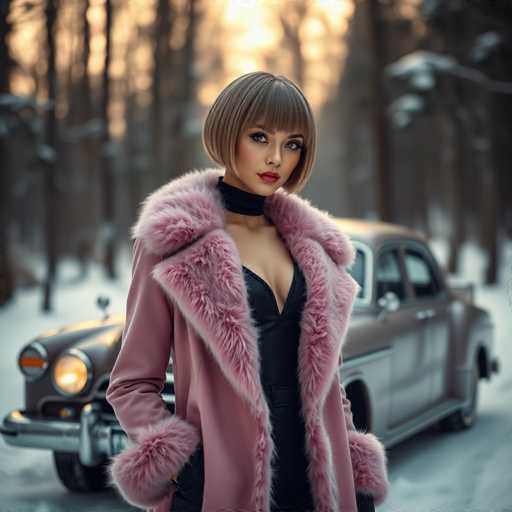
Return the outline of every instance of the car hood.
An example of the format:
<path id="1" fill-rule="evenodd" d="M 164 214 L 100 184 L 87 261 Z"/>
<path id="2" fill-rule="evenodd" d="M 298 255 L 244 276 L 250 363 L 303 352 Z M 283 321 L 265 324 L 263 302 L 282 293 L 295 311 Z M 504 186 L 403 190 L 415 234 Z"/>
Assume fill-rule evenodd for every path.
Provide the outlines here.
<path id="1" fill-rule="evenodd" d="M 79 348 L 90 348 L 95 345 L 105 345 L 109 333 L 117 332 L 124 327 L 125 316 L 121 315 L 117 315 L 102 319 L 72 323 L 59 328 L 46 331 L 40 334 L 27 344 L 37 342 L 46 349 L 50 362 L 62 351 L 72 347 Z"/>

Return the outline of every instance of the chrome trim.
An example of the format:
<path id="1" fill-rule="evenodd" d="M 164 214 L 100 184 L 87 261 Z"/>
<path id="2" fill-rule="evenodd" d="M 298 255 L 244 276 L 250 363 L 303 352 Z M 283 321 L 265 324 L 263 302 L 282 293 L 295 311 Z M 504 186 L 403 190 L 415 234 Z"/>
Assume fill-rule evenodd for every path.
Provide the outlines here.
<path id="1" fill-rule="evenodd" d="M 33 341 L 27 345 L 19 352 L 17 360 L 18 367 L 20 371 L 24 377 L 28 382 L 33 382 L 39 379 L 44 376 L 49 366 L 49 359 L 47 351 L 45 347 L 41 343 L 37 341 Z M 46 365 L 44 366 L 43 370 L 40 375 L 36 376 L 30 376 L 25 373 L 22 368 L 20 362 L 21 357 L 23 353 L 27 350 L 31 348 L 38 352 L 42 358 L 46 361 Z"/>
<path id="2" fill-rule="evenodd" d="M 61 353 L 54 361 L 52 370 L 51 375 L 51 381 L 54 388 L 60 395 L 67 397 L 76 397 L 86 393 L 90 390 L 93 380 L 93 368 L 91 360 L 87 354 L 81 350 L 75 348 L 71 348 Z M 67 356 L 68 355 L 73 356 L 81 360 L 85 364 L 87 371 L 87 380 L 85 385 L 83 389 L 76 393 L 68 393 L 63 390 L 62 391 L 55 381 L 54 369 L 60 358 Z"/>
<path id="3" fill-rule="evenodd" d="M 429 244 L 428 241 L 420 241 L 412 239 L 406 239 L 401 241 L 401 245 L 403 250 L 403 260 L 405 273 L 404 278 L 407 283 L 410 277 L 407 270 L 405 260 L 407 249 L 420 252 L 424 258 L 430 270 L 439 289 L 439 294 L 424 297 L 411 296 L 411 303 L 415 304 L 419 302 L 438 301 L 449 298 L 449 285 L 447 281 L 447 275 L 443 270 L 437 258 Z"/>
<path id="4" fill-rule="evenodd" d="M 83 407 L 80 419 L 80 432 L 79 455 L 80 461 L 87 466 L 95 466 L 99 464 L 103 458 L 97 443 L 94 442 L 94 436 L 96 432 L 96 426 L 99 422 L 101 411 L 101 406 L 96 403 L 88 403 Z"/>
<path id="5" fill-rule="evenodd" d="M 406 423 L 392 428 L 381 439 L 385 447 L 389 448 L 410 437 L 417 432 L 424 430 L 427 426 L 431 425 L 452 413 L 464 407 L 465 403 L 457 399 L 450 399 L 445 402 L 427 410 Z"/>
<path id="6" fill-rule="evenodd" d="M 10 445 L 34 448 L 53 449 L 72 452 L 76 451 L 77 447 L 78 432 L 80 427 L 78 423 L 71 422 L 38 420 L 29 417 L 22 411 L 14 410 L 4 417 L 1 432 L 6 443 Z"/>
<path id="7" fill-rule="evenodd" d="M 422 320 L 426 320 L 435 317 L 436 315 L 435 311 L 432 309 L 427 309 L 425 310 L 420 310 L 416 312 L 416 318 L 421 321 Z"/>
<path id="8" fill-rule="evenodd" d="M 373 262 L 374 264 L 373 251 L 369 246 L 363 242 L 355 239 L 351 241 L 355 249 L 360 249 L 366 259 L 365 264 L 364 284 L 363 289 L 364 295 L 360 298 L 356 297 L 354 304 L 356 306 L 370 306 L 372 302 Z"/>
<path id="9" fill-rule="evenodd" d="M 346 359 L 342 359 L 342 363 L 339 369 L 342 373 L 352 368 L 368 364 L 376 360 L 378 360 L 384 357 L 389 357 L 389 354 L 392 350 L 392 346 L 387 346 L 371 352 L 364 355 L 354 357 Z"/>
<path id="10" fill-rule="evenodd" d="M 84 408 L 79 422 L 67 422 L 56 420 L 47 420 L 31 417 L 24 411 L 14 410 L 5 416 L 0 431 L 6 443 L 12 446 L 45 449 L 56 451 L 66 451 L 79 454 L 80 460 L 86 466 L 96 466 L 106 457 L 110 457 L 122 451 L 127 445 L 127 436 L 118 424 L 110 424 L 106 422 L 107 415 L 102 415 L 96 404 L 88 403 Z"/>

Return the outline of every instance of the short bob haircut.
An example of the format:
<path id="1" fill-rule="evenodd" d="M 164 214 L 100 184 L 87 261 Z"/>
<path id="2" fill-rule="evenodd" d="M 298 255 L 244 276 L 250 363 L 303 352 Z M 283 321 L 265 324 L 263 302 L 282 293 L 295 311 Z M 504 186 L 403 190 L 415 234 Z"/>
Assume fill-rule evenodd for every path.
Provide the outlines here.
<path id="1" fill-rule="evenodd" d="M 223 167 L 236 170 L 236 150 L 239 138 L 249 127 L 261 122 L 267 132 L 273 129 L 302 134 L 304 142 L 299 161 L 283 188 L 289 193 L 301 191 L 308 180 L 316 155 L 316 141 L 317 137 L 315 121 L 311 108 L 301 89 L 291 80 L 281 75 L 274 75 L 267 72 L 258 71 L 242 75 L 227 85 L 221 92 L 210 108 L 205 121 L 202 134 L 203 145 L 210 158 Z"/>

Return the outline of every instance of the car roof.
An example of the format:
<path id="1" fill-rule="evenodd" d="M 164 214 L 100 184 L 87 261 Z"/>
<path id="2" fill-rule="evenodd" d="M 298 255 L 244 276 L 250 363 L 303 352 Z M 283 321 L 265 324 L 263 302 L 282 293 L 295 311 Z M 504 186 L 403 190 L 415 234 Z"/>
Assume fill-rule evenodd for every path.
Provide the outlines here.
<path id="1" fill-rule="evenodd" d="M 334 217 L 335 223 L 339 226 L 340 230 L 354 240 L 359 240 L 370 245 L 376 246 L 389 240 L 405 239 L 409 240 L 413 240 L 424 243 L 428 243 L 427 238 L 419 231 L 403 226 L 396 224 L 372 220 L 352 218 L 344 218 Z"/>

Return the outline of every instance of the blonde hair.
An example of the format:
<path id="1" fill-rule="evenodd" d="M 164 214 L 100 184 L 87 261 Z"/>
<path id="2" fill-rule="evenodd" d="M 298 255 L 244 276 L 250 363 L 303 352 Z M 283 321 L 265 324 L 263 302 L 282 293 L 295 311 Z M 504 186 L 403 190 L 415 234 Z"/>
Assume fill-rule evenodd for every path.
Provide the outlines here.
<path id="1" fill-rule="evenodd" d="M 236 148 L 240 136 L 248 127 L 262 121 L 265 129 L 299 132 L 304 136 L 304 142 L 299 161 L 283 188 L 288 192 L 299 192 L 307 182 L 316 156 L 316 125 L 310 105 L 300 88 L 293 81 L 283 76 L 259 71 L 242 75 L 227 85 L 218 96 L 210 108 L 204 123 L 202 134 L 203 145 L 210 158 L 221 166 L 236 170 Z"/>

